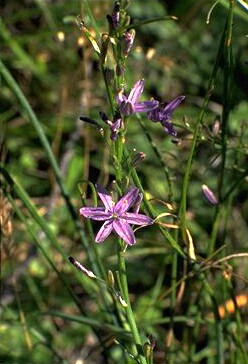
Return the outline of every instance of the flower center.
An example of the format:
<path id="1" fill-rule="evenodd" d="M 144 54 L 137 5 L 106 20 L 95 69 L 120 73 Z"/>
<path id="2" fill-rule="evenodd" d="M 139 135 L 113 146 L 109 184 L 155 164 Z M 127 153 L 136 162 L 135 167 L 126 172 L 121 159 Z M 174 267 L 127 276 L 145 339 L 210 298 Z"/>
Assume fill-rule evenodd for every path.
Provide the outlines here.
<path id="1" fill-rule="evenodd" d="M 112 215 L 112 219 L 115 220 L 117 220 L 119 217 L 117 213 L 113 213 Z"/>

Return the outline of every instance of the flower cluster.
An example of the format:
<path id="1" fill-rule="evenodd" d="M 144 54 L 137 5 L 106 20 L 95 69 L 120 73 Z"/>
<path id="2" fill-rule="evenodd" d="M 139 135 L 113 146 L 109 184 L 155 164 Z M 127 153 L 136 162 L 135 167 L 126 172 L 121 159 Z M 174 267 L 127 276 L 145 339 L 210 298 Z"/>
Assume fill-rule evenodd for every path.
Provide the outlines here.
<path id="1" fill-rule="evenodd" d="M 125 95 L 123 89 L 117 94 L 116 99 L 118 103 L 120 113 L 125 116 L 128 116 L 134 113 L 138 113 L 145 112 L 150 120 L 154 122 L 160 122 L 164 129 L 167 134 L 174 136 L 178 135 L 177 134 L 171 121 L 172 117 L 172 114 L 179 105 L 185 98 L 185 96 L 180 96 L 174 99 L 168 103 L 160 103 L 155 100 L 142 101 L 138 101 L 144 89 L 144 80 L 138 80 L 134 85 L 130 92 L 128 96 Z"/>

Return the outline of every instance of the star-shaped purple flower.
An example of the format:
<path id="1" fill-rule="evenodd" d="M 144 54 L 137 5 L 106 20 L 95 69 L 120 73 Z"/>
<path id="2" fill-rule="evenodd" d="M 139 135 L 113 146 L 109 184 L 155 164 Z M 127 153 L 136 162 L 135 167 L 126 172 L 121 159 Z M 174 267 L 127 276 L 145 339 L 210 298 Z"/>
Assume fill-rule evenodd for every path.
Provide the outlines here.
<path id="1" fill-rule="evenodd" d="M 134 113 L 139 112 L 149 112 L 158 107 L 159 103 L 158 101 L 154 100 L 147 101 L 143 101 L 139 102 L 137 101 L 141 95 L 144 89 L 144 80 L 138 80 L 134 85 L 129 94 L 127 98 L 122 89 L 117 95 L 116 99 L 119 105 L 119 109 L 121 113 L 122 114 L 127 116 Z"/>
<path id="2" fill-rule="evenodd" d="M 156 122 L 160 122 L 164 129 L 167 134 L 174 136 L 178 135 L 171 121 L 172 115 L 174 111 L 185 98 L 185 96 L 178 96 L 178 97 L 172 100 L 171 102 L 167 103 L 161 103 L 159 106 L 148 113 L 148 117 L 151 121 Z"/>
<path id="3" fill-rule="evenodd" d="M 148 216 L 138 213 L 139 207 L 141 200 L 141 195 L 139 191 L 136 187 L 131 188 L 125 195 L 121 197 L 119 201 L 116 204 L 106 190 L 99 186 L 97 186 L 97 192 L 105 207 L 82 207 L 80 210 L 80 214 L 87 218 L 99 221 L 105 221 L 96 236 L 95 241 L 99 243 L 103 242 L 110 234 L 113 231 L 130 246 L 136 243 L 134 233 L 130 225 L 130 224 L 139 225 L 149 225 L 153 223 L 153 220 Z M 135 207 L 135 212 L 127 212 L 131 207 Z"/>

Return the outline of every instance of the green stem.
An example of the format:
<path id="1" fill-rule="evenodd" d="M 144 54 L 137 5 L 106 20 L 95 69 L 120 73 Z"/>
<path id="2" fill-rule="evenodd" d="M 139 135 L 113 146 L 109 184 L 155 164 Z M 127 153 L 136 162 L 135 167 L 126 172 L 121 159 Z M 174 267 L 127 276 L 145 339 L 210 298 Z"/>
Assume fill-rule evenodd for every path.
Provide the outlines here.
<path id="1" fill-rule="evenodd" d="M 135 185 L 139 188 L 143 195 L 143 198 L 144 204 L 149 214 L 152 218 L 156 218 L 156 213 L 154 209 L 147 198 L 146 197 L 145 192 L 139 178 L 135 169 L 133 168 L 131 172 L 132 178 L 134 182 Z M 185 258 L 185 254 L 182 249 L 178 243 L 169 232 L 160 225 L 158 225 L 160 231 L 164 237 L 169 243 L 173 249 L 177 251 L 178 254 Z"/>
<path id="2" fill-rule="evenodd" d="M 168 199 L 170 203 L 172 200 L 173 195 L 172 186 L 169 174 L 169 171 L 165 164 L 159 151 L 156 145 L 153 141 L 150 134 L 139 116 L 138 117 L 139 121 L 142 128 L 157 158 L 164 173 L 168 188 Z"/>
<path id="3" fill-rule="evenodd" d="M 222 145 L 221 153 L 222 157 L 221 162 L 221 170 L 219 182 L 219 196 L 220 200 L 222 200 L 224 180 L 226 162 L 227 144 L 227 132 L 229 115 L 230 109 L 230 105 L 232 85 L 232 70 L 233 66 L 232 55 L 232 34 L 233 20 L 233 16 L 234 0 L 229 0 L 229 9 L 226 26 L 224 42 L 223 44 L 224 50 L 223 52 L 225 65 L 224 66 L 223 94 L 223 109 L 222 113 L 221 134 L 221 147 Z"/>
<path id="4" fill-rule="evenodd" d="M 200 128 L 202 124 L 212 92 L 214 88 L 215 80 L 219 66 L 222 57 L 223 51 L 222 49 L 225 35 L 225 28 L 219 43 L 218 51 L 217 55 L 210 78 L 206 94 L 200 114 L 195 126 L 194 134 L 193 135 L 193 139 L 187 162 L 184 176 L 182 189 L 181 202 L 179 214 L 181 219 L 181 225 L 182 235 L 186 245 L 187 244 L 186 227 L 186 219 L 187 201 L 187 197 L 190 179 L 191 168 L 193 163 L 193 159 L 197 145 L 199 134 Z"/>
<path id="5" fill-rule="evenodd" d="M 217 206 L 216 211 L 215 209 L 215 214 L 212 231 L 211 230 L 211 235 L 209 244 L 207 252 L 207 256 L 209 257 L 213 254 L 217 237 L 218 230 L 222 215 L 222 210 L 221 208 Z"/>
<path id="6" fill-rule="evenodd" d="M 134 341 L 134 345 L 132 345 L 133 353 L 134 356 L 139 358 L 139 360 L 140 364 L 147 364 L 147 362 L 142 351 L 142 344 L 139 333 L 136 323 L 134 315 L 132 309 L 129 297 L 127 278 L 126 267 L 124 255 L 125 253 L 122 248 L 122 244 L 120 241 L 118 252 L 118 260 L 119 274 L 121 285 L 123 297 L 127 305 L 126 310 L 127 318 Z"/>

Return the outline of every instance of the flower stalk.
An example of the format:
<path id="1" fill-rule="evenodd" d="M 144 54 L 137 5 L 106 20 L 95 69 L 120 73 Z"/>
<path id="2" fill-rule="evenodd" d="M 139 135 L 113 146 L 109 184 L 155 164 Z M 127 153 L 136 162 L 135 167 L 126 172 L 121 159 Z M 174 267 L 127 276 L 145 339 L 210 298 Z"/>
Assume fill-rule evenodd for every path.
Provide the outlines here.
<path id="1" fill-rule="evenodd" d="M 127 304 L 126 309 L 127 321 L 128 321 L 133 338 L 134 341 L 132 346 L 133 354 L 138 359 L 140 364 L 148 364 L 142 352 L 142 344 L 139 332 L 136 323 L 129 296 L 127 277 L 125 258 L 124 256 L 125 252 L 125 246 L 123 250 L 124 245 L 120 239 L 118 250 L 118 268 L 121 286 L 122 295 L 124 299 Z"/>

